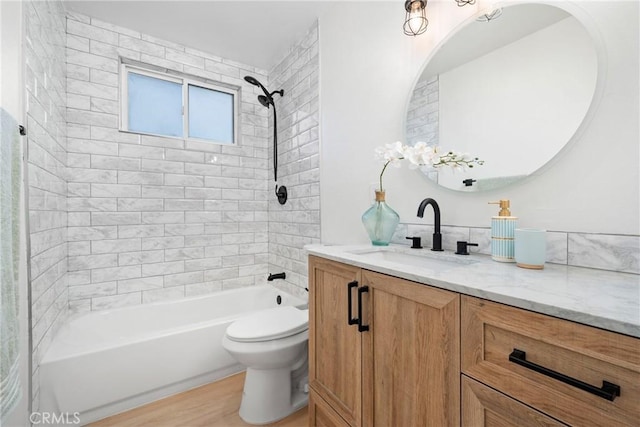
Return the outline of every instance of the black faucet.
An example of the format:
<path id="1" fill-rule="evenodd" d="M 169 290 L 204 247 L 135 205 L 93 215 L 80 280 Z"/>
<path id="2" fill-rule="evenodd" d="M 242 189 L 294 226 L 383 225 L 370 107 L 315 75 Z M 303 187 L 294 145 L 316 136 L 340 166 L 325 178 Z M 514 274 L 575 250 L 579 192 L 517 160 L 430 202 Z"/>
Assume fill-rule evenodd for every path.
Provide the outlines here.
<path id="1" fill-rule="evenodd" d="M 434 199 L 430 198 L 426 198 L 420 203 L 417 214 L 418 217 L 422 218 L 424 214 L 424 211 L 427 205 L 432 205 L 434 212 L 434 229 L 432 245 L 432 251 L 443 251 L 442 246 L 442 239 L 440 227 L 440 211 L 439 207 L 437 203 Z"/>

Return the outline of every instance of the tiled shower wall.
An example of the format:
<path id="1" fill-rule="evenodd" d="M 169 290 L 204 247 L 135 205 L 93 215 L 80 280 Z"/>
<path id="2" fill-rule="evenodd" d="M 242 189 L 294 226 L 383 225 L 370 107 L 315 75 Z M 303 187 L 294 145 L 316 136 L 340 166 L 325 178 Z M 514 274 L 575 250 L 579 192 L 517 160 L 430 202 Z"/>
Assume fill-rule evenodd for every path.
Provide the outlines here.
<path id="1" fill-rule="evenodd" d="M 289 198 L 285 205 L 280 205 L 274 193 L 273 153 L 269 152 L 269 182 L 268 189 L 269 211 L 269 269 L 271 273 L 286 272 L 286 286 L 280 281 L 273 282 L 275 286 L 283 287 L 291 293 L 304 296 L 307 285 L 307 256 L 303 249 L 304 244 L 320 243 L 319 134 L 319 70 L 318 27 L 317 22 L 306 34 L 269 73 L 269 90 L 284 90 L 284 97 L 276 96 L 278 123 L 278 184 L 287 186 Z M 269 114 L 269 132 L 270 148 L 273 143 L 273 115 Z"/>
<path id="2" fill-rule="evenodd" d="M 267 77 L 264 71 L 80 15 L 70 14 L 67 21 L 68 121 L 69 299 L 73 310 L 95 310 L 183 297 L 265 282 L 268 268 L 268 199 L 271 195 L 268 178 L 268 111 L 257 102 L 258 89 L 242 80 L 245 75 L 252 75 L 266 83 Z M 232 146 L 118 132 L 118 77 L 119 57 L 227 84 L 241 88 L 240 144 Z"/>
<path id="3" fill-rule="evenodd" d="M 28 198 L 31 290 L 31 306 L 34 410 L 37 410 L 38 383 L 38 361 L 58 328 L 65 319 L 68 309 L 67 272 L 67 222 L 66 201 L 67 187 L 64 177 L 66 160 L 65 61 L 65 11 L 60 1 L 29 1 L 24 3 L 25 33 L 24 47 L 27 123 Z"/>

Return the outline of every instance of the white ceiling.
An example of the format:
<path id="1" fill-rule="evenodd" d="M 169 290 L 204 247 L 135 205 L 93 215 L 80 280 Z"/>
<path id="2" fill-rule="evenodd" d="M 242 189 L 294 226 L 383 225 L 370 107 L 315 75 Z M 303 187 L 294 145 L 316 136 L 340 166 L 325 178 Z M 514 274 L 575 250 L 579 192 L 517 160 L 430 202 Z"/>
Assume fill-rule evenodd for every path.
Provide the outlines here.
<path id="1" fill-rule="evenodd" d="M 170 41 L 259 68 L 267 71 L 279 61 L 291 46 L 301 38 L 316 20 L 322 11 L 332 6 L 332 1 L 275 1 L 271 0 L 253 1 L 230 0 L 170 1 L 158 0 L 152 1 L 125 0 L 93 1 L 65 1 L 68 10 L 79 12 L 97 19 Z"/>

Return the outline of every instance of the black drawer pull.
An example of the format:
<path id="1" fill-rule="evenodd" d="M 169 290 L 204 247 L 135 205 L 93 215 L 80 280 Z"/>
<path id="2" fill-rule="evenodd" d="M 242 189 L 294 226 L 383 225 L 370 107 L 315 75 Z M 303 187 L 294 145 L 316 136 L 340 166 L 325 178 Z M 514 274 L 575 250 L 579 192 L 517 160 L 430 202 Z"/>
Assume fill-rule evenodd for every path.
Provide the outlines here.
<path id="1" fill-rule="evenodd" d="M 347 301 L 348 307 L 348 324 L 350 325 L 354 325 L 358 324 L 358 318 L 356 318 L 352 317 L 352 289 L 358 287 L 358 283 L 357 281 L 353 281 L 349 283 L 348 282 L 348 287 L 347 291 L 348 295 Z"/>
<path id="2" fill-rule="evenodd" d="M 357 321 L 358 325 L 358 332 L 362 332 L 370 330 L 368 325 L 363 325 L 362 320 L 362 294 L 364 293 L 368 293 L 369 289 L 368 286 L 364 286 L 358 289 L 358 317 Z"/>
<path id="3" fill-rule="evenodd" d="M 594 386 L 563 374 L 544 367 L 526 360 L 526 352 L 515 348 L 509 356 L 509 361 L 513 362 L 517 364 L 570 385 L 610 401 L 614 400 L 616 396 L 620 396 L 620 386 L 603 380 L 603 384 L 601 388 L 598 388 Z"/>

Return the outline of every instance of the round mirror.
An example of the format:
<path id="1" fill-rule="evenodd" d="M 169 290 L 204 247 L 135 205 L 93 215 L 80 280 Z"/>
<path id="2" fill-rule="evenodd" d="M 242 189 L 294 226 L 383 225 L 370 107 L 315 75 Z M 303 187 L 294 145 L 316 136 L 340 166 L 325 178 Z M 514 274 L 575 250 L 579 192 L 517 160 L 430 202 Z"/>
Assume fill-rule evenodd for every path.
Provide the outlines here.
<path id="1" fill-rule="evenodd" d="M 563 9 L 545 4 L 520 4 L 503 8 L 501 17 L 485 22 L 473 20 L 443 42 L 425 66 L 415 85 L 408 104 L 406 122 L 406 142 L 411 145 L 419 141 L 448 150 L 467 152 L 484 161 L 484 165 L 461 172 L 446 168 L 422 170 L 428 177 L 444 187 L 464 191 L 479 191 L 499 188 L 530 175 L 551 160 L 570 140 L 583 121 L 594 97 L 597 78 L 597 52 L 591 36 L 578 20 Z"/>

